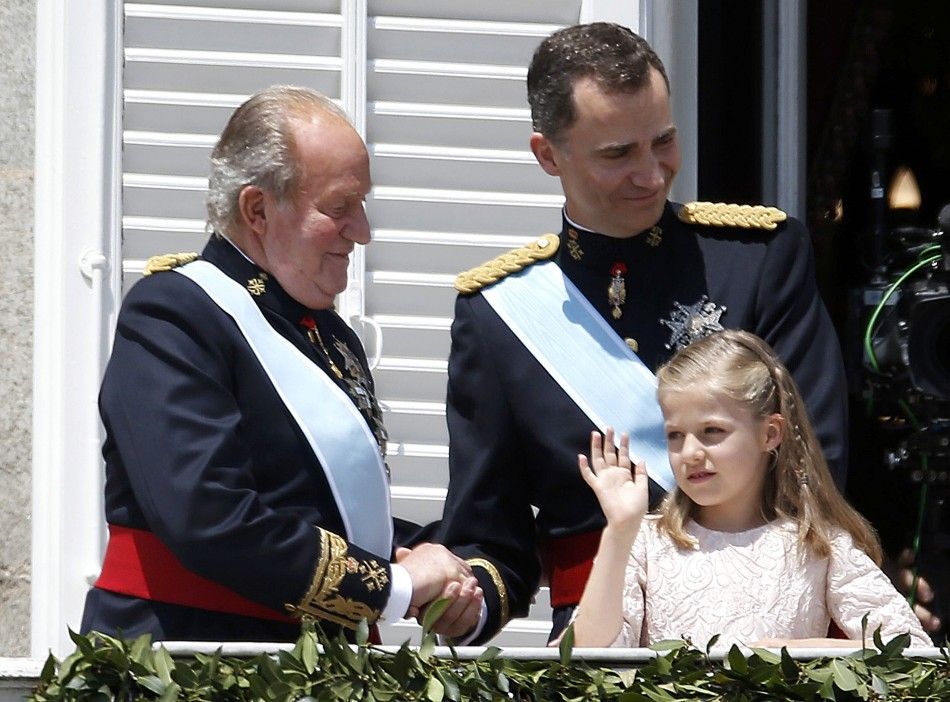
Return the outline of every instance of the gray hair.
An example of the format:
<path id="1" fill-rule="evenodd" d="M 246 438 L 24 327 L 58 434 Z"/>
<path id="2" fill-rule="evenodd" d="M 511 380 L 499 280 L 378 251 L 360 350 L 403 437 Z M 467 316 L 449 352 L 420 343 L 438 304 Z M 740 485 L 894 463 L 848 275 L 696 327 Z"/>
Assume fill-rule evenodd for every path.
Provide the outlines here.
<path id="1" fill-rule="evenodd" d="M 254 185 L 273 194 L 279 202 L 296 193 L 300 166 L 295 159 L 293 136 L 289 126 L 290 120 L 320 114 L 335 116 L 349 123 L 348 117 L 330 98 L 311 88 L 283 85 L 274 85 L 252 96 L 233 113 L 212 152 L 208 191 L 206 199 L 207 225 L 212 232 L 222 234 L 239 221 L 238 205 L 240 193 L 245 186 Z"/>

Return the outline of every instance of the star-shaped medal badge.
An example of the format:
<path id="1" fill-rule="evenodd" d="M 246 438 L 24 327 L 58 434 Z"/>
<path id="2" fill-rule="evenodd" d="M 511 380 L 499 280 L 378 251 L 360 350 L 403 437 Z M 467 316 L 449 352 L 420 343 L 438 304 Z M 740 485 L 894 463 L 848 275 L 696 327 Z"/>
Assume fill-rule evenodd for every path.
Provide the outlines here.
<path id="1" fill-rule="evenodd" d="M 669 320 L 659 319 L 660 323 L 670 328 L 672 332 L 669 342 L 664 346 L 669 350 L 679 350 L 697 340 L 723 329 L 720 318 L 727 310 L 726 306 L 717 305 L 709 300 L 704 294 L 699 300 L 691 305 L 687 306 L 675 301 Z"/>

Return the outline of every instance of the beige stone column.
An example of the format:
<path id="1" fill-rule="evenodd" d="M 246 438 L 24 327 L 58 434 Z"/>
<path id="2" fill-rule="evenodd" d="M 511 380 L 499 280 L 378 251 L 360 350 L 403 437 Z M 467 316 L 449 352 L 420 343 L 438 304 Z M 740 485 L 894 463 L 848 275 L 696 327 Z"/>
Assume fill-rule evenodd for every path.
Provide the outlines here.
<path id="1" fill-rule="evenodd" d="M 3 0 L 0 4 L 0 381 L 0 554 L 0 656 L 24 656 L 30 653 L 31 456 L 33 277 L 33 231 L 35 0 Z"/>

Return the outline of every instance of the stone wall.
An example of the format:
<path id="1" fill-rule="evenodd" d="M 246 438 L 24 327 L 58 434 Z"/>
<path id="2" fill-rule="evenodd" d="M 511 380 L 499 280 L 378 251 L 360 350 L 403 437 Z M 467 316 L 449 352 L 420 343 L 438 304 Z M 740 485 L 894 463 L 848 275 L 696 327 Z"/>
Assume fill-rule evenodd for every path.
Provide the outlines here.
<path id="1" fill-rule="evenodd" d="M 0 554 L 0 656 L 24 656 L 29 654 L 30 638 L 31 459 L 33 284 L 33 228 L 35 0 L 1 0 L 0 7 L 0 381 Z"/>

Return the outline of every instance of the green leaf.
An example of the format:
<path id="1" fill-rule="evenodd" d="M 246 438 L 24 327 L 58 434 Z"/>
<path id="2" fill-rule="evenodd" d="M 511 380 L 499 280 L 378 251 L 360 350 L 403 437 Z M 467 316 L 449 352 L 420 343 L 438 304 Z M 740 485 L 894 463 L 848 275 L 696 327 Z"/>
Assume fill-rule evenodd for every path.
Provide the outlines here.
<path id="1" fill-rule="evenodd" d="M 799 665 L 790 655 L 786 647 L 782 647 L 780 654 L 781 660 L 780 667 L 782 674 L 787 682 L 788 681 L 797 680 L 801 669 Z"/>
<path id="2" fill-rule="evenodd" d="M 510 686 L 509 681 L 507 677 L 504 673 L 499 672 L 496 678 L 496 685 L 497 689 L 506 694 L 510 693 Z"/>
<path id="3" fill-rule="evenodd" d="M 781 655 L 767 649 L 754 647 L 752 650 L 756 656 L 764 662 L 773 665 L 779 664 L 782 660 Z"/>
<path id="4" fill-rule="evenodd" d="M 441 598 L 432 602 L 426 609 L 423 615 L 422 626 L 424 636 L 429 634 L 433 626 L 452 603 L 451 598 Z"/>
<path id="5" fill-rule="evenodd" d="M 304 668 L 308 675 L 312 675 L 316 671 L 318 658 L 318 653 L 316 640 L 313 636 L 305 635 L 299 639 L 299 656 Z"/>
<path id="6" fill-rule="evenodd" d="M 574 628 L 572 622 L 567 628 L 563 634 L 559 643 L 560 662 L 562 666 L 566 666 L 570 663 L 571 659 L 574 641 Z"/>
<path id="7" fill-rule="evenodd" d="M 435 646 L 435 638 L 430 634 L 425 634 L 418 653 L 419 658 L 424 661 L 428 660 L 433 654 Z"/>
<path id="8" fill-rule="evenodd" d="M 366 646 L 369 640 L 369 633 L 370 629 L 368 621 L 364 618 L 358 624 L 355 637 L 356 644 L 360 646 Z"/>
<path id="9" fill-rule="evenodd" d="M 178 699 L 181 692 L 181 688 L 177 684 L 172 682 L 166 686 L 165 690 L 159 698 L 159 702 L 176 702 Z"/>
<path id="10" fill-rule="evenodd" d="M 737 645 L 733 644 L 729 650 L 727 655 L 727 659 L 730 669 L 741 674 L 746 674 L 748 671 L 748 665 L 744 656 Z"/>
<path id="11" fill-rule="evenodd" d="M 858 685 L 858 681 L 853 672 L 842 659 L 832 659 L 830 665 L 833 679 L 838 688 L 844 691 L 852 691 L 856 689 Z"/>
<path id="12" fill-rule="evenodd" d="M 79 634 L 68 628 L 68 633 L 70 638 L 77 647 L 77 648 L 82 655 L 88 657 L 94 657 L 94 648 L 88 637 Z"/>
<path id="13" fill-rule="evenodd" d="M 495 646 L 490 646 L 486 648 L 486 649 L 476 660 L 477 662 L 482 663 L 490 661 L 496 659 L 501 652 L 501 649 Z"/>
<path id="14" fill-rule="evenodd" d="M 453 678 L 453 676 L 449 671 L 436 671 L 436 674 L 443 685 L 445 689 L 445 697 L 452 702 L 460 702 L 460 692 L 459 687 Z"/>
<path id="15" fill-rule="evenodd" d="M 659 652 L 678 650 L 684 648 L 687 644 L 682 640 L 662 640 L 648 646 L 651 650 Z"/>
<path id="16" fill-rule="evenodd" d="M 442 702 L 445 694 L 445 689 L 443 683 L 434 675 L 429 678 L 426 688 L 426 698 L 432 702 Z"/>
<path id="17" fill-rule="evenodd" d="M 163 694 L 167 686 L 159 677 L 152 675 L 148 676 L 145 676 L 138 679 L 138 683 L 143 687 L 151 691 L 160 696 Z"/>
<path id="18" fill-rule="evenodd" d="M 172 678 L 171 673 L 174 668 L 174 663 L 168 651 L 162 646 L 158 650 L 154 652 L 152 657 L 154 670 L 160 679 L 164 682 L 166 686 L 172 683 Z"/>

